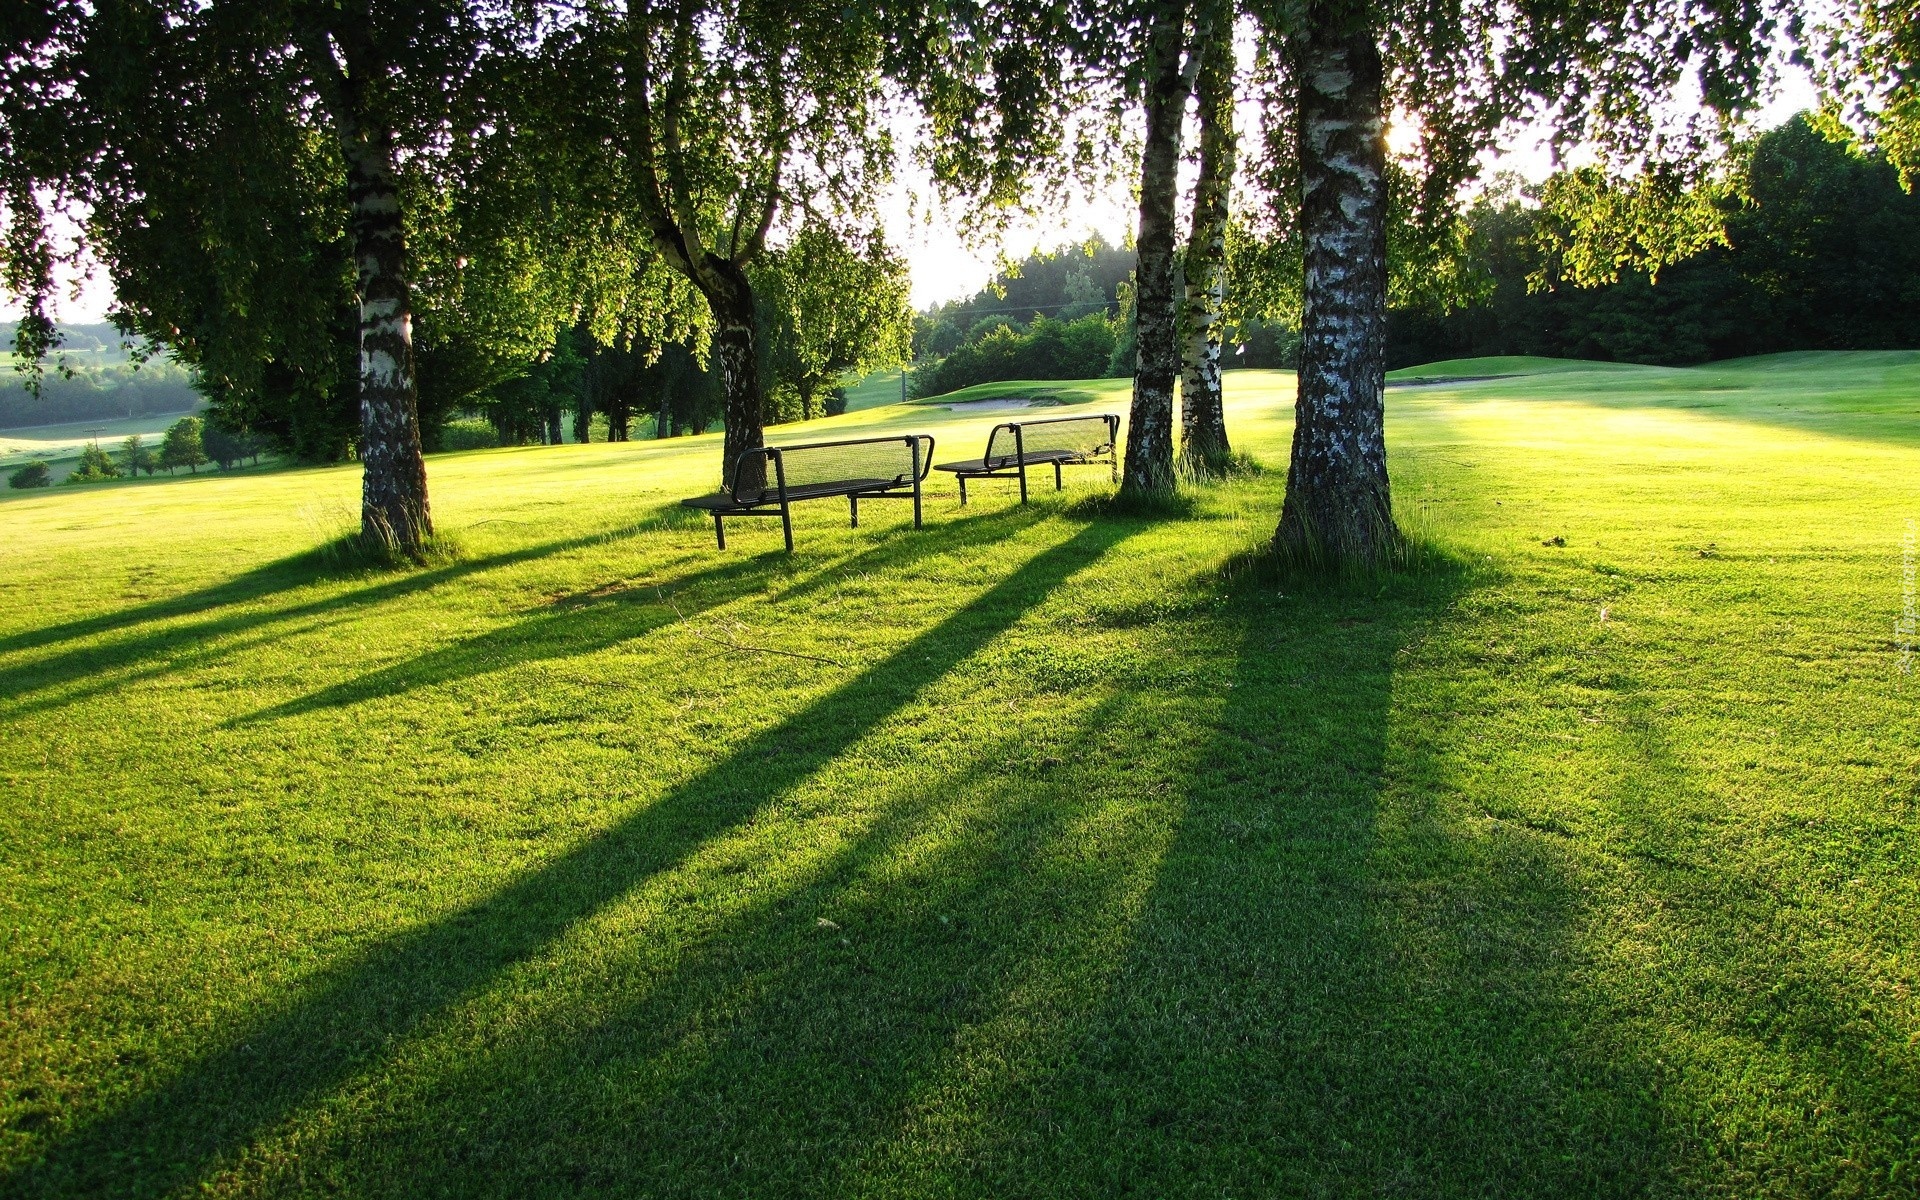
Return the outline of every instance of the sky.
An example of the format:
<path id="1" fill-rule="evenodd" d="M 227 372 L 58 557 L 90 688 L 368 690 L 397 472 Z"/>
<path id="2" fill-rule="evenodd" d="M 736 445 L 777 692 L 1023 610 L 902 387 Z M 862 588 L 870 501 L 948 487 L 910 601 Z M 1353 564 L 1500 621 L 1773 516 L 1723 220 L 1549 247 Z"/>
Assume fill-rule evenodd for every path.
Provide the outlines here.
<path id="1" fill-rule="evenodd" d="M 972 244 L 959 232 L 959 212 L 928 209 L 924 177 L 905 169 L 882 210 L 889 237 L 910 264 L 913 306 L 917 309 L 974 294 L 992 279 L 1003 256 L 1017 261 L 1037 249 L 1051 249 L 1099 235 L 1115 246 L 1124 243 L 1135 222 L 1135 202 L 1124 182 L 1074 199 L 1053 212 L 1014 222 L 993 244 Z M 90 279 L 70 271 L 64 275 L 56 313 L 59 321 L 78 324 L 102 322 L 113 300 L 111 286 L 97 270 Z M 1546 129 L 1537 127 L 1521 131 L 1487 162 L 1488 172 L 1506 169 L 1538 182 L 1554 168 L 1545 145 Z M 1814 88 L 1804 73 L 1788 74 L 1772 101 L 1758 115 L 1754 125 L 1767 129 L 1814 102 Z M 1243 139 L 1250 130 L 1254 110 L 1244 109 L 1240 122 Z M 18 304 L 0 305 L 0 320 L 18 317 Z"/>

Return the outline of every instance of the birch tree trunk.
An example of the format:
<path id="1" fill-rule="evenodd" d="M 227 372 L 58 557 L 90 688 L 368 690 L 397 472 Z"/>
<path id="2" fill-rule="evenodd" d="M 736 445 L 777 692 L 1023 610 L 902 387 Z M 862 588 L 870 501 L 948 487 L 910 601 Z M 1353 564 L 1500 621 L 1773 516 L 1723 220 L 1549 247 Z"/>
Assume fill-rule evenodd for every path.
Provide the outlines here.
<path id="1" fill-rule="evenodd" d="M 1282 550 L 1306 561 L 1375 564 L 1389 557 L 1399 537 L 1392 518 L 1384 439 L 1384 332 L 1387 284 L 1385 149 L 1381 55 L 1362 0 L 1319 0 L 1311 5 L 1294 56 L 1300 91 L 1296 134 L 1302 186 L 1300 217 L 1304 248 L 1304 308 L 1296 416 L 1286 497 L 1275 541 Z"/>
<path id="2" fill-rule="evenodd" d="M 1226 285 L 1225 238 L 1236 157 L 1235 109 L 1235 69 L 1231 7 L 1221 4 L 1204 30 L 1197 84 L 1199 127 L 1199 174 L 1196 182 L 1191 233 L 1185 256 L 1184 337 L 1181 396 L 1183 464 L 1197 474 L 1214 474 L 1224 469 L 1231 453 L 1224 418 L 1221 372 L 1222 334 L 1221 317 Z"/>
<path id="3" fill-rule="evenodd" d="M 350 208 L 350 226 L 358 283 L 362 435 L 358 452 L 363 466 L 362 536 L 414 555 L 432 531 L 426 476 L 419 430 L 407 255 L 392 134 L 355 113 L 341 123 Z"/>
<path id="4" fill-rule="evenodd" d="M 1136 278 L 1137 360 L 1122 483 L 1122 493 L 1163 493 L 1174 487 L 1173 390 L 1180 366 L 1174 288 L 1177 182 L 1182 120 L 1191 82 L 1182 70 L 1181 53 L 1185 36 L 1184 4 L 1163 4 L 1149 27 L 1145 92 L 1146 136 L 1143 150 Z"/>
<path id="5" fill-rule="evenodd" d="M 724 394 L 723 486 L 734 486 L 741 453 L 764 446 L 764 407 L 755 337 L 756 309 L 753 290 L 744 270 L 732 262 L 711 254 L 698 281 L 717 322 L 712 346 L 720 364 Z M 747 488 L 764 485 L 764 462 L 757 456 L 746 464 L 749 475 L 738 482 Z"/>

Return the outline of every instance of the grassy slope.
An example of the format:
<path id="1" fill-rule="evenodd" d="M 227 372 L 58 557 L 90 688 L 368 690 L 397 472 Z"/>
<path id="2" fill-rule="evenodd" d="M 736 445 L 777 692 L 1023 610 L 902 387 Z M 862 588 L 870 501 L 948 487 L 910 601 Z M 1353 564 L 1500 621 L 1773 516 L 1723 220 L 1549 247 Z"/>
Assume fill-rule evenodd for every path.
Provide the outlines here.
<path id="1" fill-rule="evenodd" d="M 872 373 L 847 385 L 848 412 L 855 412 L 898 403 L 900 399 L 900 374 L 898 370 L 886 370 Z"/>
<path id="2" fill-rule="evenodd" d="M 1626 364 L 1529 356 L 1489 356 L 1476 358 L 1446 360 L 1400 369 L 1387 373 L 1388 381 L 1398 383 L 1422 383 L 1455 380 L 1478 380 L 1495 377 L 1604 372 L 1643 372 L 1650 369 Z"/>
<path id="3" fill-rule="evenodd" d="M 9 1193 L 350 1190 L 360 1194 L 941 1195 L 1912 1195 L 1920 1142 L 1919 708 L 1890 641 L 1920 445 L 1920 356 L 1831 356 L 1394 392 L 1388 403 L 1398 504 L 1450 564 L 1382 586 L 1283 583 L 1231 566 L 1271 528 L 1281 483 L 1274 473 L 1203 491 L 1190 518 L 1154 524 L 1098 517 L 1076 504 L 1104 475 L 1024 510 L 988 495 L 961 513 L 944 485 L 921 533 L 884 505 L 849 532 L 831 504 L 809 506 L 791 559 L 771 523 L 742 527 L 727 554 L 669 502 L 710 482 L 719 439 L 485 451 L 433 460 L 435 514 L 466 546 L 460 562 L 414 573 L 338 577 L 298 557 L 352 518 L 353 470 L 298 471 L 8 498 L 9 567 L 0 583 L 0 996 L 0 1167 Z M 1228 376 L 1236 444 L 1282 462 L 1290 380 L 1254 371 Z M 935 428 L 944 453 L 969 451 L 999 415 L 879 408 L 790 433 Z"/>

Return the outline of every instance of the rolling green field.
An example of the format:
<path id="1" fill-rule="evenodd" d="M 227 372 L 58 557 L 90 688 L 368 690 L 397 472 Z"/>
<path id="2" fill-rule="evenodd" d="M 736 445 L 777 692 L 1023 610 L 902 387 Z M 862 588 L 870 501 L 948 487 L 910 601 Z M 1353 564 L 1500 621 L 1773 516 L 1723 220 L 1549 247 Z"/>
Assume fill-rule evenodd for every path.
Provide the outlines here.
<path id="1" fill-rule="evenodd" d="M 1920 354 L 1789 355 L 1687 370 L 1610 367 L 1396 389 L 1387 398 L 1397 509 L 1426 552 L 1416 571 L 1343 583 L 1287 576 L 1260 559 L 1282 496 L 1293 381 L 1281 372 L 1228 375 L 1230 432 L 1268 471 L 1195 490 L 1183 516 L 1153 521 L 1111 515 L 1105 470 L 1082 470 L 1026 508 L 988 484 L 964 511 L 940 476 L 921 532 L 898 505 L 870 505 L 856 531 L 833 502 L 803 506 L 791 557 L 774 522 L 740 522 L 717 553 L 708 524 L 673 505 L 717 476 L 719 437 L 469 452 L 430 459 L 435 517 L 458 557 L 404 573 L 346 570 L 315 551 L 355 521 L 354 469 L 297 470 L 8 496 L 0 604 L 0 1195 L 854 1196 L 1914 1196 L 1920 1180 L 1920 694 L 1901 666 L 1902 547 L 1920 516 Z M 775 432 L 775 440 L 931 430 L 942 460 L 977 454 L 995 414 L 890 405 Z M 1127 380 L 1080 383 L 1077 411 L 1126 411 Z M 1512 373 L 1435 363 L 1414 379 Z"/>
<path id="2" fill-rule="evenodd" d="M 97 441 L 118 460 L 120 442 L 130 435 L 140 434 L 155 451 L 166 429 L 187 413 L 166 413 L 144 415 L 128 418 L 77 422 L 0 430 L 0 471 L 9 471 L 32 460 L 47 461 L 53 468 L 53 477 L 57 483 L 77 464 L 82 450 L 90 442 Z"/>

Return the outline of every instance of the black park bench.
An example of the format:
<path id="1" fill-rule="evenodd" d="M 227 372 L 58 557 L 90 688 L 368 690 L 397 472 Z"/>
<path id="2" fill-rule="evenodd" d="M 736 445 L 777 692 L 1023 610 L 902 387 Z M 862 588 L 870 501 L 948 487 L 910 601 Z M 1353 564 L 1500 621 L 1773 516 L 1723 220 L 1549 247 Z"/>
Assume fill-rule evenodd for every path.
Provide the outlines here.
<path id="1" fill-rule="evenodd" d="M 979 459 L 938 465 L 937 469 L 957 475 L 962 505 L 966 504 L 968 479 L 1018 477 L 1022 504 L 1028 501 L 1027 467 L 1052 465 L 1056 479 L 1056 490 L 1063 488 L 1062 467 L 1107 462 L 1117 482 L 1116 450 L 1119 416 L 1111 414 L 1090 414 L 999 424 L 990 433 L 985 454 Z"/>
<path id="2" fill-rule="evenodd" d="M 858 527 L 858 505 L 863 498 L 912 499 L 916 529 L 922 526 L 921 486 L 930 465 L 934 439 L 924 434 L 757 448 L 743 452 L 733 466 L 731 487 L 721 492 L 683 500 L 682 505 L 712 512 L 718 547 L 725 550 L 724 517 L 778 516 L 782 523 L 787 551 L 794 550 L 790 506 L 797 501 L 845 496 L 849 501 L 852 527 Z"/>

